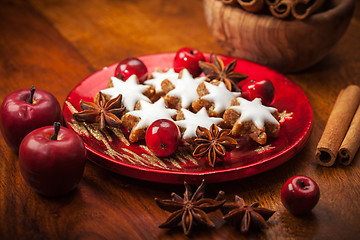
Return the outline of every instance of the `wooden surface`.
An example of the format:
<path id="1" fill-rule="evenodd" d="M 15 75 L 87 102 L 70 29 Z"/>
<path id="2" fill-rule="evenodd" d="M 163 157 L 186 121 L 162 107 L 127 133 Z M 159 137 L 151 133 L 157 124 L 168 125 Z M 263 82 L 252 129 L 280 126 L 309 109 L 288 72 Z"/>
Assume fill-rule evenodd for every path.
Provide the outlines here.
<path id="1" fill-rule="evenodd" d="M 162 52 L 176 51 L 183 46 L 191 46 L 206 52 L 224 53 L 212 37 L 205 22 L 201 1 L 186 0 L 178 1 L 153 0 L 123 1 L 90 1 L 1 0 L 0 7 L 0 100 L 15 90 L 33 85 L 52 92 L 61 104 L 73 87 L 84 78 L 95 71 L 127 57 Z M 248 204 L 258 200 L 261 205 L 277 211 L 269 221 L 270 229 L 260 232 L 252 232 L 245 236 L 231 226 L 224 225 L 219 212 L 209 214 L 217 226 L 213 229 L 199 229 L 190 236 L 194 239 L 360 239 L 360 153 L 349 167 L 337 165 L 330 168 L 317 166 L 315 162 L 315 150 L 336 97 L 340 90 L 350 84 L 360 84 L 360 1 L 357 0 L 354 16 L 346 33 L 334 49 L 322 62 L 298 74 L 286 75 L 303 89 L 313 106 L 314 122 L 311 137 L 301 152 L 286 163 L 268 172 L 242 180 L 208 185 L 206 195 L 212 197 L 220 190 L 225 191 L 227 200 L 232 201 L 235 194 L 240 195 Z M 13 153 L 0 136 L 0 239 L 182 239 L 186 238 L 179 229 L 169 231 L 157 228 L 169 215 L 155 205 L 154 197 L 165 199 L 170 197 L 171 192 L 184 193 L 183 185 L 171 185 L 146 182 L 114 174 L 88 162 L 79 188 L 68 196 L 53 199 L 40 196 L 31 190 L 24 182 L 19 171 L 17 154 Z M 321 192 L 320 201 L 311 214 L 300 218 L 294 217 L 285 210 L 280 201 L 280 189 L 289 177 L 299 174 L 309 175 L 319 184 Z"/>

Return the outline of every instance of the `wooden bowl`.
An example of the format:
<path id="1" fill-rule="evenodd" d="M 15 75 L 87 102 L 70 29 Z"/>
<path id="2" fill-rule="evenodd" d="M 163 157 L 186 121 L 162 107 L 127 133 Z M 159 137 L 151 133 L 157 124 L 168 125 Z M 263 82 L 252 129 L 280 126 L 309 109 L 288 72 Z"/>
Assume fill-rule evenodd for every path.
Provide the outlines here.
<path id="1" fill-rule="evenodd" d="M 223 4 L 220 0 L 203 0 L 205 14 L 206 20 L 212 34 L 218 42 L 221 47 L 230 55 L 256 62 L 287 73 L 300 71 L 309 67 L 318 62 L 327 55 L 344 33 L 348 26 L 355 6 L 355 0 L 329 0 L 328 5 L 324 7 L 323 11 L 314 14 L 303 20 L 290 19 L 286 20 L 277 19 L 269 14 L 256 14 L 247 12 L 237 6 Z"/>

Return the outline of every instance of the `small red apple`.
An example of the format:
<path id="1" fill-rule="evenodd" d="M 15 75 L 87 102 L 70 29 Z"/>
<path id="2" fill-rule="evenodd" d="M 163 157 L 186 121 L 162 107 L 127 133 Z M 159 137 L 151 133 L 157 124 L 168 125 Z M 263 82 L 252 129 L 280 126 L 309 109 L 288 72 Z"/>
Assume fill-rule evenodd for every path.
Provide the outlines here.
<path id="1" fill-rule="evenodd" d="M 148 76 L 148 72 L 147 68 L 143 62 L 137 58 L 127 58 L 119 63 L 116 68 L 114 76 L 125 81 L 132 75 L 136 75 L 139 81 L 139 83 L 143 83 L 147 78 Z"/>
<path id="2" fill-rule="evenodd" d="M 198 50 L 194 48 L 184 47 L 179 50 L 176 54 L 174 60 L 173 66 L 175 71 L 178 72 L 185 68 L 188 70 L 193 77 L 198 77 L 202 72 L 202 70 L 199 65 L 199 61 L 205 61 L 205 58 L 203 54 Z"/>
<path id="3" fill-rule="evenodd" d="M 294 176 L 287 180 L 282 189 L 281 194 L 281 200 L 286 209 L 288 209 L 292 214 L 297 215 L 301 215 L 305 214 L 309 212 L 314 208 L 318 201 L 320 197 L 320 191 L 318 186 L 315 181 L 310 178 L 306 176 L 298 175 L 300 176 Z"/>
<path id="4" fill-rule="evenodd" d="M 17 152 L 22 139 L 30 132 L 35 129 L 45 126 L 51 125 L 57 121 L 61 121 L 61 108 L 59 103 L 55 97 L 50 93 L 46 91 L 32 87 L 31 89 L 24 89 L 16 91 L 7 96 L 2 103 L 0 110 L 0 125 L 3 136 L 6 142 L 13 150 Z"/>
<path id="5" fill-rule="evenodd" d="M 82 177 L 86 159 L 86 152 L 84 144 L 81 138 L 75 133 L 69 129 L 62 127 L 58 121 L 52 126 L 48 126 L 37 129 L 28 134 L 21 143 L 19 150 L 19 165 L 21 173 L 26 183 L 33 189 L 40 194 L 51 197 L 64 195 L 76 188 Z"/>
<path id="6" fill-rule="evenodd" d="M 160 119 L 153 122 L 147 129 L 145 138 L 146 140 L 146 144 L 153 153 L 157 156 L 162 157 L 166 157 L 170 155 L 175 152 L 180 141 L 180 132 L 178 127 L 173 121 L 165 119 Z"/>
<path id="7" fill-rule="evenodd" d="M 274 98 L 274 87 L 271 81 L 266 79 L 262 80 L 248 80 L 243 84 L 241 89 L 242 91 L 242 97 L 250 101 L 251 101 L 256 98 L 261 98 L 262 100 L 262 104 L 267 106 L 270 105 Z"/>

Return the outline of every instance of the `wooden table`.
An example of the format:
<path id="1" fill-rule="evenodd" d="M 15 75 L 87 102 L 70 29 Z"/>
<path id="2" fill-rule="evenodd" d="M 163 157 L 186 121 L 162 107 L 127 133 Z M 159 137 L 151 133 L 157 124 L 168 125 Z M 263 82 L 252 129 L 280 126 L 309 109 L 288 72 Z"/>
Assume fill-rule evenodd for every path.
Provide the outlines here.
<path id="1" fill-rule="evenodd" d="M 211 36 L 204 19 L 201 1 L 186 0 L 178 1 L 155 0 L 151 1 L 78 1 L 2 0 L 0 4 L 0 96 L 1 102 L 10 92 L 33 85 L 52 92 L 62 104 L 68 93 L 84 78 L 99 69 L 128 57 L 163 52 L 175 51 L 184 46 L 191 46 L 206 52 L 224 53 Z M 261 205 L 276 210 L 275 214 L 269 221 L 270 229 L 258 232 L 251 232 L 245 236 L 231 226 L 224 224 L 219 213 L 210 214 L 216 225 L 214 229 L 199 229 L 190 236 L 195 239 L 360 239 L 360 153 L 350 166 L 320 167 L 315 162 L 315 150 L 339 90 L 350 84 L 360 84 L 360 9 L 358 0 L 354 16 L 346 33 L 330 54 L 318 64 L 303 72 L 286 75 L 302 88 L 311 102 L 314 114 L 312 134 L 302 151 L 286 163 L 270 171 L 244 179 L 225 183 L 208 184 L 207 195 L 212 196 L 219 190 L 225 191 L 227 200 L 232 201 L 235 194 L 242 196 L 249 203 L 259 201 Z M 84 175 L 77 190 L 67 196 L 59 198 L 45 198 L 32 191 L 25 183 L 19 171 L 17 154 L 13 153 L 0 137 L 0 239 L 185 239 L 181 229 L 167 231 L 157 227 L 169 216 L 156 205 L 154 197 L 169 199 L 171 191 L 182 194 L 185 188 L 181 185 L 160 184 L 130 178 L 112 173 L 90 162 L 86 164 Z M 304 217 L 293 217 L 282 205 L 280 199 L 280 189 L 288 178 L 299 174 L 310 176 L 317 182 L 321 190 L 320 201 L 311 214 Z"/>

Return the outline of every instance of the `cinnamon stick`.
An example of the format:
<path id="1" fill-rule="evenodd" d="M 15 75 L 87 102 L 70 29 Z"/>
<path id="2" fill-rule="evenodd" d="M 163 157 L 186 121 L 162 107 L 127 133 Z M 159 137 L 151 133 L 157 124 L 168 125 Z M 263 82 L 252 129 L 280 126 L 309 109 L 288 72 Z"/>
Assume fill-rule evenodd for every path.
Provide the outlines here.
<path id="1" fill-rule="evenodd" d="M 263 8 L 264 4 L 264 0 L 238 0 L 239 5 L 246 10 L 246 11 L 255 13 L 260 11 Z"/>
<path id="2" fill-rule="evenodd" d="M 306 18 L 310 15 L 317 11 L 322 6 L 325 1 L 326 0 L 320 0 L 312 1 L 314 2 L 310 5 L 304 4 L 304 2 L 302 1 L 297 0 L 296 3 L 294 3 L 292 10 L 292 15 L 297 19 L 301 19 L 301 20 Z"/>
<path id="3" fill-rule="evenodd" d="M 339 152 L 339 161 L 344 165 L 349 165 L 352 161 L 358 150 L 360 146 L 360 106 L 359 106 L 350 125 L 349 129 L 340 147 Z"/>
<path id="4" fill-rule="evenodd" d="M 275 17 L 282 19 L 286 18 L 291 14 L 291 10 L 293 3 L 292 1 L 274 0 L 265 0 L 265 1 L 269 7 L 269 9 L 272 15 Z"/>
<path id="5" fill-rule="evenodd" d="M 237 4 L 237 0 L 222 0 L 222 1 L 224 4 L 233 5 Z"/>
<path id="6" fill-rule="evenodd" d="M 297 19 L 301 20 L 306 18 L 315 12 L 322 6 L 325 1 L 325 0 L 304 1 L 302 0 L 265 0 L 266 3 L 269 7 L 270 11 L 272 15 L 278 18 L 286 18 L 291 15 L 296 19 Z"/>
<path id="7" fill-rule="evenodd" d="M 360 87 L 355 85 L 351 85 L 346 88 L 340 92 L 334 105 L 324 130 L 323 134 L 318 144 L 316 154 L 316 159 L 319 164 L 325 166 L 332 166 L 335 161 L 341 144 L 347 132 L 351 121 L 359 105 L 360 99 Z"/>

